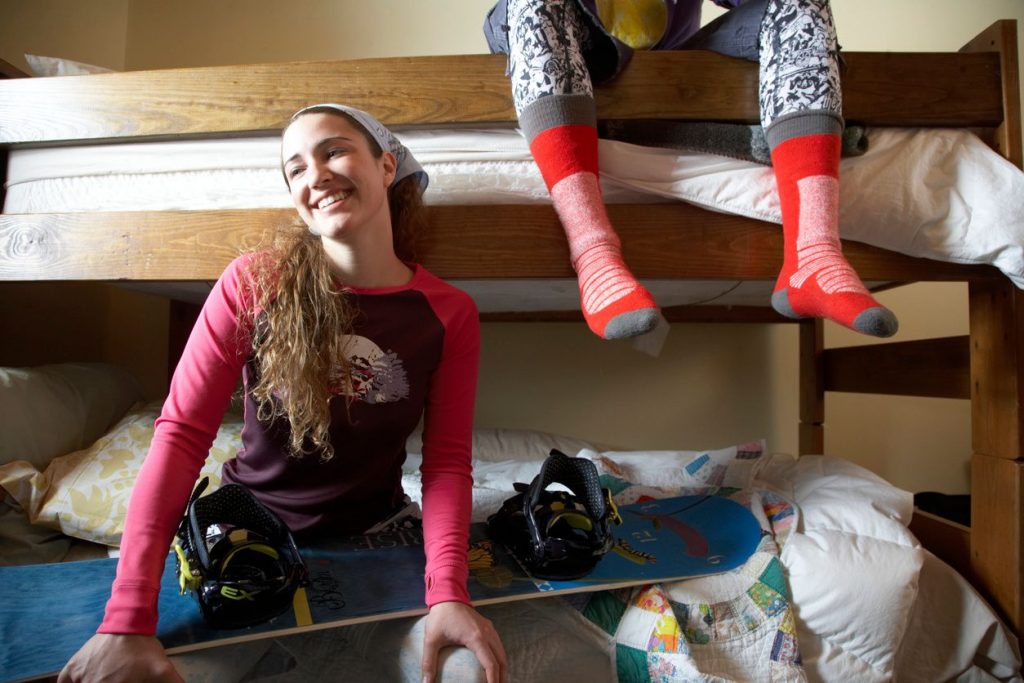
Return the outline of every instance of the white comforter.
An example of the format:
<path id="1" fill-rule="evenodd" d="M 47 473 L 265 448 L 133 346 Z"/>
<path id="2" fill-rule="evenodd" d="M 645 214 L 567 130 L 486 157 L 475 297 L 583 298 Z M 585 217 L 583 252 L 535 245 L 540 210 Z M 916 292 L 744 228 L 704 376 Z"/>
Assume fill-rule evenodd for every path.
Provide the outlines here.
<path id="1" fill-rule="evenodd" d="M 749 479 L 751 489 L 774 491 L 797 505 L 799 520 L 783 545 L 781 558 L 786 569 L 796 613 L 800 651 L 809 681 L 937 681 L 966 676 L 962 680 L 1013 680 L 1020 667 L 1019 653 L 995 615 L 962 577 L 922 548 L 907 527 L 913 511 L 912 496 L 857 465 L 836 457 L 771 455 L 749 471 L 730 473 L 733 485 Z M 490 449 L 478 439 L 473 448 L 478 459 L 474 471 L 474 520 L 483 520 L 509 496 L 515 481 L 529 482 L 537 473 L 546 448 L 554 447 L 575 454 L 573 440 L 497 449 L 494 463 L 479 458 Z M 612 458 L 632 482 L 672 490 L 687 484 L 684 466 L 701 453 L 688 451 L 602 452 L 583 447 L 579 456 Z M 418 456 L 411 454 L 402 484 L 414 499 L 418 497 Z M 714 459 L 726 450 L 710 452 Z"/>

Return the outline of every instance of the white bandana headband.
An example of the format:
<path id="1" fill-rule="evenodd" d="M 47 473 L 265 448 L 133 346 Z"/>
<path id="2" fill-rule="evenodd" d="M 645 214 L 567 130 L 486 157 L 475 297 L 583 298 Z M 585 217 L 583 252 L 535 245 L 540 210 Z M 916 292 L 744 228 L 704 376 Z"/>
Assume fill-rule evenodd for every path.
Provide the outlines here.
<path id="1" fill-rule="evenodd" d="M 400 180 L 410 175 L 415 175 L 421 191 L 425 193 L 429 180 L 428 175 L 410 152 L 389 129 L 367 112 L 345 105 L 333 103 L 321 103 L 298 110 L 291 118 L 291 122 L 311 109 L 328 108 L 339 111 L 351 117 L 375 140 L 380 148 L 393 154 L 397 164 L 395 177 L 392 182 L 392 186 Z"/>

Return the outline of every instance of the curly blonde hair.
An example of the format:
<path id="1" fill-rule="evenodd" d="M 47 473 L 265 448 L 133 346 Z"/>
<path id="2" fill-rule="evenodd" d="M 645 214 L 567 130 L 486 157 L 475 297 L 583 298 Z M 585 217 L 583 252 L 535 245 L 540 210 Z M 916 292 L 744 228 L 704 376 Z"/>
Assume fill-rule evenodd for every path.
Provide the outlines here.
<path id="1" fill-rule="evenodd" d="M 258 371 L 255 383 L 248 389 L 256 405 L 258 419 L 267 422 L 284 417 L 290 427 L 288 454 L 294 458 L 317 452 L 322 460 L 332 459 L 334 451 L 329 434 L 331 420 L 330 399 L 340 385 L 347 404 L 352 400 L 350 366 L 344 350 L 357 312 L 345 289 L 338 288 L 321 241 L 299 220 L 273 233 L 269 244 L 251 261 L 250 274 L 258 320 L 250 321 L 247 327 L 252 331 L 252 349 Z M 415 259 L 415 246 L 427 223 L 418 180 L 410 175 L 391 186 L 388 195 L 395 252 L 404 261 Z M 322 111 L 348 119 L 365 136 L 376 159 L 383 153 L 379 145 L 354 119 L 335 109 L 326 108 Z"/>

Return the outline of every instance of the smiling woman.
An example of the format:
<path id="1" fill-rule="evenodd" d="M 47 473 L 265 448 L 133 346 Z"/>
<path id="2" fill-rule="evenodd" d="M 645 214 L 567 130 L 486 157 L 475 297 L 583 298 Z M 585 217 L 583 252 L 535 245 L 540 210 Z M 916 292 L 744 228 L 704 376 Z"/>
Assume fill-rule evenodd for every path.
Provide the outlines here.
<path id="1" fill-rule="evenodd" d="M 429 680 L 436 669 L 439 649 L 459 643 L 471 648 L 492 683 L 503 679 L 506 657 L 495 628 L 469 605 L 467 554 L 472 482 L 470 457 L 479 350 L 479 320 L 471 298 L 402 256 L 406 236 L 423 224 L 421 195 L 428 177 L 406 148 L 368 113 L 331 103 L 297 111 L 282 136 L 282 168 L 301 224 L 280 230 L 269 248 L 234 259 L 211 290 L 178 366 L 128 506 L 116 579 L 99 632 L 67 663 L 60 680 L 177 679 L 156 638 L 156 598 L 166 551 L 240 376 L 246 405 L 241 449 L 223 468 L 222 481 L 244 485 L 301 539 L 323 534 L 350 535 L 418 513 L 400 485 L 407 438 L 423 418 L 422 496 L 427 616 L 424 623 L 423 673 Z"/>
<path id="2" fill-rule="evenodd" d="M 300 453 L 307 438 L 328 456 L 334 452 L 327 433 L 331 418 L 322 397 L 343 379 L 351 384 L 350 339 L 336 331 L 351 329 L 355 310 L 349 298 L 339 294 L 338 282 L 350 287 L 373 288 L 405 286 L 412 277 L 412 269 L 399 257 L 396 235 L 406 235 L 410 217 L 423 215 L 419 191 L 403 192 L 404 220 L 393 223 L 388 203 L 388 191 L 402 182 L 422 190 L 427 185 L 426 175 L 405 148 L 384 127 L 362 124 L 355 116 L 367 117 L 363 112 L 339 105 L 311 107 L 298 111 L 284 132 L 282 146 L 283 170 L 294 206 L 308 231 L 282 231 L 270 253 L 251 264 L 259 309 L 265 313 L 264 329 L 255 350 L 262 371 L 252 390 L 262 417 L 288 415 L 292 427 L 290 449 Z M 310 361 L 306 354 L 309 348 L 317 350 Z M 307 340 L 303 345 L 294 345 L 295 338 Z M 401 178 L 398 172 L 399 156 L 403 163 Z M 280 296 L 291 289 L 296 296 Z"/>
<path id="3" fill-rule="evenodd" d="M 294 204 L 310 231 L 325 238 L 354 246 L 356 239 L 380 240 L 388 226 L 386 192 L 396 177 L 397 159 L 390 151 L 385 152 L 367 131 L 341 110 L 317 108 L 302 112 L 289 125 L 283 137 L 284 172 Z M 376 229 L 361 237 L 354 236 L 352 228 L 344 229 L 353 220 L 357 223 L 367 223 Z"/>

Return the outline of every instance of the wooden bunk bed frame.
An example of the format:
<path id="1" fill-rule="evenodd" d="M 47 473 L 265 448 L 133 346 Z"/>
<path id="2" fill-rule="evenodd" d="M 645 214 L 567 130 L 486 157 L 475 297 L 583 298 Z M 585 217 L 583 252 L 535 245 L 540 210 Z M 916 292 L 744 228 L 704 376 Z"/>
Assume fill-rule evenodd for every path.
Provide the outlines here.
<path id="1" fill-rule="evenodd" d="M 959 265 L 909 257 L 849 241 L 844 252 L 866 281 L 964 281 L 969 282 L 970 336 L 825 350 L 821 321 L 800 321 L 800 452 L 823 452 L 825 392 L 842 391 L 970 399 L 972 407 L 971 529 L 918 514 L 912 526 L 924 544 L 961 571 L 986 596 L 1019 637 L 1024 626 L 1024 294 L 993 267 Z M 0 81 L 0 161 L 11 146 L 61 145 L 95 141 L 182 138 L 279 131 L 293 111 L 315 101 L 341 101 L 373 111 L 389 126 L 516 123 L 501 55 L 327 61 L 161 70 L 46 79 L 10 78 Z M 0 215 L 0 281 L 149 281 L 214 280 L 238 252 L 293 215 L 292 209 Z M 848 122 L 880 126 L 939 126 L 971 128 L 1018 168 L 1022 162 L 1016 22 L 1000 20 L 955 53 L 845 53 L 844 114 Z M 678 204 L 611 205 L 610 216 L 621 235 L 627 260 L 640 278 L 774 280 L 781 265 L 782 239 L 778 226 Z M 573 278 L 562 230 L 550 206 L 432 206 L 430 232 L 421 248 L 421 262 L 445 279 Z M 615 83 L 597 89 L 598 112 L 602 119 L 653 118 L 757 122 L 757 65 L 704 52 L 636 53 L 631 65 Z M 784 321 L 768 309 L 698 307 L 671 307 L 664 312 L 671 321 Z M 489 319 L 565 319 L 574 313 L 492 315 Z"/>

